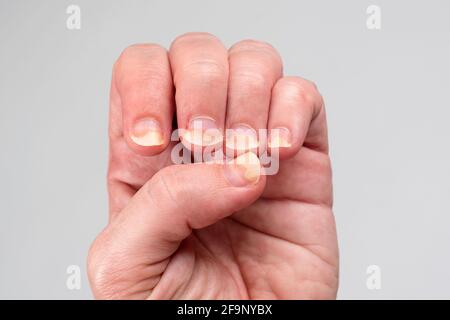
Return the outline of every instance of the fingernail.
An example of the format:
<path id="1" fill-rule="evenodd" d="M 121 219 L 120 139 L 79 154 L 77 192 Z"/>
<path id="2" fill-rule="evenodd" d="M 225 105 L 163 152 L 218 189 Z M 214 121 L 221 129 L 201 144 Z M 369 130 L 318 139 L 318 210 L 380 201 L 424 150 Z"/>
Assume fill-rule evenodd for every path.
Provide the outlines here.
<path id="1" fill-rule="evenodd" d="M 291 136 L 290 132 L 287 128 L 279 127 L 280 128 L 275 128 L 270 130 L 270 135 L 268 144 L 269 148 L 280 148 L 291 147 Z"/>
<path id="2" fill-rule="evenodd" d="M 258 143 L 258 137 L 255 129 L 245 124 L 240 124 L 235 126 L 234 125 L 231 129 L 227 129 L 226 146 L 237 151 L 248 151 L 258 149 L 259 144 Z"/>
<path id="3" fill-rule="evenodd" d="M 206 117 L 196 117 L 190 121 L 188 130 L 187 130 L 182 134 L 182 138 L 191 144 L 202 146 L 209 146 L 214 145 L 222 141 L 223 137 L 220 130 L 218 128 L 216 122 L 212 118 Z"/>
<path id="4" fill-rule="evenodd" d="M 228 179 L 232 185 L 237 186 L 245 186 L 251 184 L 255 184 L 259 181 L 261 170 L 260 162 L 257 156 L 253 152 L 248 152 L 232 160 L 225 165 L 225 173 Z"/>
<path id="5" fill-rule="evenodd" d="M 141 119 L 135 122 L 131 132 L 131 137 L 132 141 L 138 145 L 143 146 L 158 146 L 164 144 L 164 140 L 162 132 L 160 127 L 157 121 L 153 119 L 149 118 L 144 118 L 146 119 Z"/>

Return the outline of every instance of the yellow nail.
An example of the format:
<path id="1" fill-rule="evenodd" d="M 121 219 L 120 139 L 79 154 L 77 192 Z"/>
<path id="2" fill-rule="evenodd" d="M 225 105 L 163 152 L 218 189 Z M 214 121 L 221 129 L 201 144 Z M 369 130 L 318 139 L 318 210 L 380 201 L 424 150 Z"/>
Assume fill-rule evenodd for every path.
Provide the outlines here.
<path id="1" fill-rule="evenodd" d="M 239 125 L 227 130 L 227 138 L 226 143 L 227 147 L 237 151 L 244 151 L 257 150 L 259 146 L 258 138 L 255 130 L 247 125 Z"/>
<path id="2" fill-rule="evenodd" d="M 133 142 L 138 145 L 147 147 L 152 146 L 159 146 L 164 144 L 164 138 L 158 122 L 153 119 L 148 118 L 142 119 L 137 121 L 134 125 L 130 136 Z"/>
<path id="3" fill-rule="evenodd" d="M 208 117 L 197 117 L 192 120 L 189 125 L 189 129 L 183 131 L 182 135 L 182 139 L 186 141 L 189 145 L 190 144 L 201 146 L 211 146 L 220 143 L 223 139 L 223 137 L 220 130 L 218 129 L 214 120 Z"/>
<path id="4" fill-rule="evenodd" d="M 252 152 L 248 152 L 239 156 L 234 160 L 237 166 L 242 169 L 244 179 L 249 182 L 256 184 L 260 178 L 261 170 L 260 162 L 258 157 Z"/>
<path id="5" fill-rule="evenodd" d="M 291 147 L 291 142 L 290 133 L 288 129 L 286 128 L 275 128 L 270 130 L 270 137 L 268 143 L 269 148 L 282 148 Z"/>
<path id="6" fill-rule="evenodd" d="M 207 146 L 214 145 L 222 141 L 224 139 L 218 130 L 207 129 L 209 130 L 203 131 L 195 130 L 187 130 L 183 133 L 182 137 L 187 143 L 200 146 Z"/>

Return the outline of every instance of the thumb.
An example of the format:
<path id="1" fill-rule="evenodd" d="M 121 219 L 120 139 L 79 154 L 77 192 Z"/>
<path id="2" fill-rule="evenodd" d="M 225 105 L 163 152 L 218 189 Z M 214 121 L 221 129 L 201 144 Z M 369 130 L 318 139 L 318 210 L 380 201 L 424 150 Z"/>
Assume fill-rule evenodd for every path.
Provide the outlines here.
<path id="1" fill-rule="evenodd" d="M 152 177 L 133 197 L 129 203 L 117 216 L 96 240 L 91 250 L 89 261 L 90 269 L 96 265 L 103 266 L 111 266 L 111 263 L 119 263 L 122 271 L 129 267 L 128 263 L 145 265 L 163 261 L 172 255 L 177 249 L 181 241 L 189 236 L 192 230 L 206 227 L 253 203 L 262 194 L 265 184 L 265 176 L 260 174 L 262 171 L 258 157 L 250 152 L 240 156 L 229 163 L 221 164 L 204 163 L 184 165 L 175 165 L 164 168 Z M 102 261 L 105 257 L 109 257 L 112 262 Z M 91 261 L 92 256 L 96 256 L 96 262 Z"/>

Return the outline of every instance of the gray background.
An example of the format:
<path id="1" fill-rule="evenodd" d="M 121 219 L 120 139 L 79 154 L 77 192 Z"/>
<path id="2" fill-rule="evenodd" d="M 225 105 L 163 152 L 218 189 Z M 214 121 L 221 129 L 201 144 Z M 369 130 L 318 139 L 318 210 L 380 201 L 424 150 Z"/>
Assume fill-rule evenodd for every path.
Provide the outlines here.
<path id="1" fill-rule="evenodd" d="M 283 54 L 286 74 L 298 74 L 315 81 L 324 95 L 327 105 L 334 175 L 335 205 L 341 256 L 341 280 L 339 298 L 450 298 L 450 197 L 449 96 L 450 80 L 449 1 L 408 1 L 238 1 L 12 1 L 0 0 L 0 298 L 52 298 L 75 299 L 92 297 L 85 274 L 86 253 L 91 242 L 107 221 L 105 177 L 107 161 L 107 109 L 111 66 L 124 47 L 135 42 L 155 42 L 168 46 L 174 37 L 188 31 L 207 31 L 217 35 L 228 46 L 243 38 L 253 38 L 271 42 Z M 378 32 L 366 29 L 366 8 L 372 4 L 380 5 L 382 12 L 382 28 Z M 80 265 L 83 275 L 81 291 L 66 289 L 66 267 L 73 264 Z M 66 28 L 66 7 L 74 3 L 81 7 L 82 30 L 70 31 Z M 382 290 L 368 290 L 366 268 L 372 264 L 380 265 L 382 275 Z"/>

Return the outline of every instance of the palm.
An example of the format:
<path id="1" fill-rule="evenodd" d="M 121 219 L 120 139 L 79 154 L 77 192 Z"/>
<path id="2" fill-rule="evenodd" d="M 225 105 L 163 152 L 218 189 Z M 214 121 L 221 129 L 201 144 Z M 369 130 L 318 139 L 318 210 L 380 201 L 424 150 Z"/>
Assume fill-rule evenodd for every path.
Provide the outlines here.
<path id="1" fill-rule="evenodd" d="M 171 259 L 160 281 L 163 288 L 170 287 L 180 288 L 174 293 L 169 293 L 165 290 L 159 290 L 158 285 L 153 289 L 153 298 L 214 298 L 235 299 L 244 298 L 261 299 L 284 298 L 332 298 L 336 295 L 338 267 L 337 246 L 333 218 L 331 210 L 331 178 L 328 156 L 305 147 L 293 158 L 281 163 L 279 175 L 268 178 L 266 189 L 262 197 L 249 207 L 205 229 L 195 230 L 191 236 L 186 239 Z M 291 179 L 296 179 L 296 184 L 292 183 Z"/>

